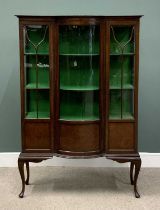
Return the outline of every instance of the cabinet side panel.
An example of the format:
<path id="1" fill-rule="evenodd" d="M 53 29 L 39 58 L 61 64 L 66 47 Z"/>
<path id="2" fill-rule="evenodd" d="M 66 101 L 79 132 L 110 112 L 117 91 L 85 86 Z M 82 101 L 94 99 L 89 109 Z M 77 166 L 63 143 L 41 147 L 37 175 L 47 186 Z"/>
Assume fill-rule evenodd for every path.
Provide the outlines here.
<path id="1" fill-rule="evenodd" d="M 129 152 L 134 152 L 135 150 L 135 136 L 134 132 L 135 128 L 135 123 L 123 123 L 119 122 L 121 123 L 109 123 L 109 133 L 108 137 L 109 139 L 108 144 L 108 148 L 109 152 Z"/>
<path id="2" fill-rule="evenodd" d="M 64 151 L 83 152 L 98 151 L 100 150 L 99 135 L 99 124 L 75 125 L 69 125 L 61 124 L 61 126 L 60 130 L 61 130 L 59 150 Z"/>
<path id="3" fill-rule="evenodd" d="M 25 122 L 24 125 L 24 137 L 25 151 L 34 151 L 42 150 L 40 151 L 46 150 L 44 151 L 49 150 L 50 152 L 51 148 L 51 142 L 50 127 L 50 123 L 38 122 Z"/>

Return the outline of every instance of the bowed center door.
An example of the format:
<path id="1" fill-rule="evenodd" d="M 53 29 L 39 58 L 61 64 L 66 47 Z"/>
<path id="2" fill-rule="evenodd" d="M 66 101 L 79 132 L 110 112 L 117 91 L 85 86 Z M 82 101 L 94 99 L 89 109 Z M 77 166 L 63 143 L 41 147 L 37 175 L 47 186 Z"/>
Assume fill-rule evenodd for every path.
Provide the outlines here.
<path id="1" fill-rule="evenodd" d="M 57 22 L 56 39 L 58 40 L 57 45 L 56 65 L 58 70 L 56 77 L 56 90 L 57 94 L 56 101 L 56 114 L 57 112 L 56 121 L 56 152 L 61 154 L 82 156 L 95 155 L 101 153 L 103 149 L 102 134 L 102 99 L 101 80 L 103 55 L 101 55 L 101 51 L 102 45 L 100 41 L 102 30 L 99 20 L 91 18 L 81 18 L 81 20 L 77 18 L 71 18 L 67 19 L 61 18 Z"/>

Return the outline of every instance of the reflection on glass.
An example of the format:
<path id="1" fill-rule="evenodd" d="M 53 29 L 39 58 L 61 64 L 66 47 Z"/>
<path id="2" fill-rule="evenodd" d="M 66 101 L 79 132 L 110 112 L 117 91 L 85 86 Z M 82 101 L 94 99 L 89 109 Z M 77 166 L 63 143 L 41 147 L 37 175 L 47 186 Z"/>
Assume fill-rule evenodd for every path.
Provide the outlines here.
<path id="1" fill-rule="evenodd" d="M 134 117 L 133 105 L 134 93 L 133 88 L 134 90 L 134 56 L 135 48 L 134 31 L 134 27 L 132 26 L 111 26 L 110 33 L 110 88 L 110 97 L 109 118 L 112 119 L 133 119 Z"/>
<path id="2" fill-rule="evenodd" d="M 80 120 L 95 120 L 99 119 L 99 58 L 99 26 L 90 25 L 88 26 L 79 26 L 71 25 L 69 26 L 60 26 L 59 34 L 59 55 L 60 77 L 60 119 L 77 121 Z"/>
<path id="3" fill-rule="evenodd" d="M 99 26 L 89 25 L 91 26 L 80 26 L 73 25 L 69 26 L 60 26 L 60 44 L 60 54 L 68 54 L 75 55 L 73 54 L 79 55 L 84 54 L 89 54 L 94 55 L 99 54 Z"/>
<path id="4" fill-rule="evenodd" d="M 26 108 L 25 106 L 26 114 L 26 118 L 49 118 L 50 113 L 49 108 L 50 110 L 49 101 L 49 46 L 49 30 L 48 26 L 44 25 L 29 25 L 24 27 L 24 58 L 25 80 L 25 87 L 26 91 L 25 100 Z"/>

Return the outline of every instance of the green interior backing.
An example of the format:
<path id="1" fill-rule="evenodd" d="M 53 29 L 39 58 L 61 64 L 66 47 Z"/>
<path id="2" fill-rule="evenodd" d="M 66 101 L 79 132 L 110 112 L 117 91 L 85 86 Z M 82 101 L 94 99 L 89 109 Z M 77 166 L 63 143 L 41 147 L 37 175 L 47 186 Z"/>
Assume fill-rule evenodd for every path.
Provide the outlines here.
<path id="1" fill-rule="evenodd" d="M 122 45 L 123 46 L 127 43 L 130 38 L 132 30 L 133 27 L 127 26 L 120 27 L 118 26 L 113 26 L 114 32 L 116 38 Z M 119 46 L 116 42 L 113 36 L 112 29 L 110 29 L 110 53 L 113 54 L 122 54 L 122 51 L 118 46 Z M 134 32 L 133 35 L 131 42 L 128 43 L 124 49 L 124 52 L 123 53 L 134 53 L 134 47 L 135 49 L 134 42 Z"/>
<path id="2" fill-rule="evenodd" d="M 59 44 L 60 54 L 99 54 L 99 26 L 89 25 L 91 26 L 73 26 L 69 25 L 71 26 L 60 26 Z"/>
<path id="3" fill-rule="evenodd" d="M 98 103 L 99 99 L 98 98 L 99 91 L 75 91 L 67 91 L 61 90 L 60 93 L 60 102 L 61 100 L 60 107 L 60 119 L 69 120 L 73 120 L 77 121 L 84 120 L 95 120 L 99 119 L 99 107 Z"/>
<path id="4" fill-rule="evenodd" d="M 48 55 L 49 51 L 49 30 L 47 27 L 46 36 L 45 33 L 45 31 L 47 26 L 43 25 L 44 26 L 38 25 L 40 26 L 36 25 L 37 26 L 31 25 L 33 26 L 29 25 L 31 26 L 26 26 L 24 30 L 25 30 L 25 34 L 27 29 L 29 40 L 27 39 L 27 35 L 25 35 L 25 53 L 36 53 L 36 51 L 34 47 L 31 43 L 32 42 L 33 44 L 37 46 L 39 42 L 40 43 L 43 39 L 45 40 L 39 45 L 37 53 L 47 53 Z M 29 42 L 30 39 L 31 42 Z M 45 38 L 44 37 L 44 36 L 45 34 Z"/>
<path id="5" fill-rule="evenodd" d="M 26 118 L 49 118 L 50 116 L 50 112 L 49 95 L 49 90 L 37 90 L 39 91 L 33 90 L 27 90 L 26 93 Z M 38 102 L 38 110 L 37 107 L 37 100 Z M 38 117 L 37 115 L 38 113 Z"/>
<path id="6" fill-rule="evenodd" d="M 111 56 L 110 59 L 110 89 L 120 89 L 121 87 L 121 77 L 123 76 L 123 81 L 122 88 L 127 89 L 132 89 L 133 87 L 133 78 L 134 72 L 133 74 L 134 64 L 134 56 Z M 123 64 L 123 74 L 122 76 L 121 74 L 122 62 Z"/>
<path id="7" fill-rule="evenodd" d="M 38 79 L 38 88 L 49 88 L 49 57 L 47 56 L 42 55 L 40 56 L 39 54 L 37 61 Z M 36 56 L 34 55 L 27 55 L 25 56 L 26 76 L 26 88 L 36 88 Z"/>
<path id="8" fill-rule="evenodd" d="M 92 90 L 99 89 L 99 56 L 93 56 L 95 57 L 89 56 L 85 56 L 81 57 L 77 56 L 60 56 L 60 87 L 61 89 L 82 90 Z"/>

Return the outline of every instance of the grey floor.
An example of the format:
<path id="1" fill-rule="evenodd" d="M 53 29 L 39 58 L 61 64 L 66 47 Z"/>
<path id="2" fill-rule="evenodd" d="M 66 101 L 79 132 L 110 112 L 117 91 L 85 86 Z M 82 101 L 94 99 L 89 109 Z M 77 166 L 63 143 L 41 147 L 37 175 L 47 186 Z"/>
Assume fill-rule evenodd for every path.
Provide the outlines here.
<path id="1" fill-rule="evenodd" d="M 26 187 L 25 197 L 22 199 L 17 198 L 21 188 L 20 176 L 17 168 L 0 168 L 0 210 L 103 210 L 107 209 L 112 210 L 123 209 L 132 210 L 136 209 L 141 210 L 145 209 L 150 210 L 160 210 L 160 169 L 154 169 L 150 168 L 142 169 L 141 170 L 138 182 L 138 188 L 141 195 L 140 199 L 135 199 L 133 192 L 133 186 L 130 185 L 129 178 L 129 168 L 88 168 L 54 167 L 32 167 L 31 172 L 30 185 Z"/>

